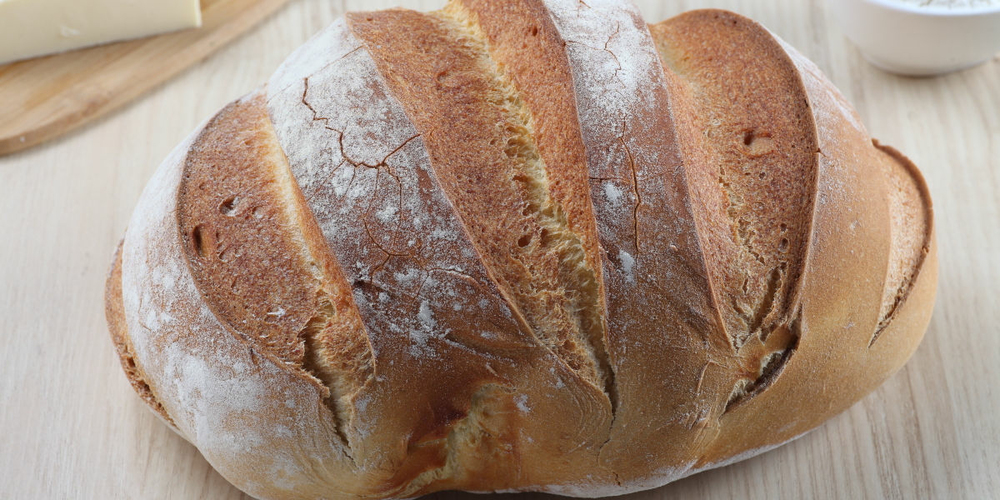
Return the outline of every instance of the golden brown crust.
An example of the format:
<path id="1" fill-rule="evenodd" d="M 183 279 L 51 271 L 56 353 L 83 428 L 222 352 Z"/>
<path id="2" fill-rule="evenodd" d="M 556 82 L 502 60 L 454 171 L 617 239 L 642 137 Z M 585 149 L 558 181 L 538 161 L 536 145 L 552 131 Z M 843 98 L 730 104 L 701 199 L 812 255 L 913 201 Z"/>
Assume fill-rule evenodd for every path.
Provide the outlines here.
<path id="1" fill-rule="evenodd" d="M 814 66 L 759 25 L 732 13 L 700 10 L 648 28 L 635 8 L 614 0 L 521 0 L 506 2 L 457 0 L 441 12 L 426 14 L 398 10 L 348 16 L 292 55 L 264 88 L 222 110 L 166 160 L 142 198 L 108 280 L 107 309 L 110 332 L 136 390 L 231 481 L 259 498 L 402 498 L 443 490 L 540 490 L 575 496 L 616 494 L 654 487 L 687 474 L 750 456 L 799 436 L 861 398 L 902 365 L 916 347 L 929 319 L 937 275 L 931 203 L 919 171 L 899 152 L 872 142 L 853 111 Z"/>
<path id="2" fill-rule="evenodd" d="M 695 213 L 717 301 L 728 336 L 738 350 L 754 335 L 766 339 L 770 332 L 791 320 L 810 239 L 819 149 L 806 93 L 794 64 L 770 33 L 749 19 L 723 11 L 702 10 L 689 12 L 651 27 L 672 82 L 675 106 L 685 106 L 685 113 L 678 112 L 685 163 L 696 204 Z"/>
<path id="3" fill-rule="evenodd" d="M 446 196 L 440 168 L 431 164 L 426 130 L 416 130 L 383 85 L 367 52 L 353 49 L 354 38 L 337 34 L 345 50 L 317 72 L 276 80 L 270 102 L 272 118 L 283 141 L 336 144 L 333 154 L 300 149 L 289 154 L 291 167 L 338 261 L 356 263 L 345 267 L 372 338 L 377 376 L 357 396 L 355 411 L 378 423 L 379 433 L 363 436 L 353 458 L 373 471 L 373 491 L 382 496 L 403 496 L 443 488 L 480 489 L 545 484 L 594 465 L 593 449 L 606 440 L 607 420 L 593 418 L 608 402 L 602 392 L 545 349 L 519 324 L 487 272 L 452 201 Z M 366 103 L 375 113 L 348 112 L 358 94 L 372 96 Z M 579 423 L 564 432 L 551 433 L 553 423 L 568 418 Z M 522 467 L 524 455 L 551 463 L 545 469 Z M 341 214 L 357 214 L 354 221 Z"/>
<path id="4" fill-rule="evenodd" d="M 687 448 L 689 438 L 675 439 L 677 428 L 689 429 L 705 413 L 701 402 L 693 400 L 688 389 L 697 387 L 701 367 L 696 360 L 705 360 L 703 342 L 715 340 L 705 335 L 714 319 L 706 273 L 696 233 L 681 158 L 670 113 L 671 105 L 653 40 L 636 10 L 604 2 L 585 3 L 552 1 L 546 3 L 563 39 L 573 72 L 577 110 L 587 150 L 592 197 L 605 258 L 603 263 L 608 307 L 608 350 L 616 375 L 618 405 L 611 437 L 600 452 L 601 463 L 616 472 L 617 487 L 604 492 L 636 490 L 662 484 L 685 472 L 688 460 L 675 451 Z M 553 489 L 570 495 L 593 489 L 578 482 L 579 489 Z M 647 456 L 674 456 L 680 460 L 650 461 Z M 672 286 L 662 286 L 668 276 Z M 656 397 L 648 397 L 652 386 Z"/>
<path id="5" fill-rule="evenodd" d="M 887 188 L 891 215 L 892 253 L 883 298 L 879 324 L 869 344 L 874 344 L 882 332 L 893 320 L 899 308 L 907 299 L 910 294 L 932 244 L 933 226 L 933 208 L 926 184 L 920 172 L 912 162 L 896 149 L 873 140 L 874 147 L 883 153 L 880 158 L 888 184 Z"/>
<path id="6" fill-rule="evenodd" d="M 270 150 L 261 121 L 268 119 L 261 97 L 230 104 L 213 118 L 194 142 L 185 160 L 183 178 L 178 193 L 178 222 L 192 274 L 208 305 L 222 321 L 248 334 L 248 340 L 261 352 L 287 363 L 301 365 L 304 359 L 305 343 L 301 332 L 317 311 L 319 286 L 294 235 L 299 232 L 289 219 L 269 157 L 276 153 Z"/>
<path id="7" fill-rule="evenodd" d="M 791 325 L 799 331 L 795 354 L 788 360 L 779 376 L 749 404 L 742 405 L 723 415 L 718 436 L 705 452 L 702 464 L 721 463 L 748 450 L 770 447 L 804 433 L 843 410 L 899 369 L 917 346 L 929 321 L 936 279 L 932 228 L 915 226 L 917 231 L 928 236 L 927 272 L 918 272 L 913 292 L 901 307 L 906 316 L 897 316 L 886 330 L 894 332 L 891 340 L 886 338 L 869 347 L 873 333 L 877 330 L 892 251 L 891 221 L 885 153 L 875 148 L 853 110 L 814 65 L 788 46 L 782 44 L 797 68 L 808 95 L 810 109 L 816 124 L 820 149 L 818 182 L 812 237 L 800 299 L 800 309 Z M 930 211 L 929 199 L 921 197 L 909 203 L 916 215 Z M 913 181 L 922 187 L 922 179 L 915 176 Z"/>
<path id="8" fill-rule="evenodd" d="M 547 192 L 546 165 L 540 158 L 520 96 L 514 88 L 508 88 L 476 31 L 475 21 L 464 17 L 453 9 L 440 16 L 401 10 L 347 15 L 352 31 L 362 40 L 387 79 L 387 84 L 403 106 L 422 138 L 443 191 L 447 194 L 485 265 L 514 310 L 543 344 L 550 347 L 568 366 L 599 387 L 604 386 L 598 362 L 587 347 L 579 318 L 573 317 L 574 303 L 569 291 L 586 289 L 586 284 L 573 279 L 574 269 L 563 269 L 572 246 L 580 246 L 578 239 L 559 221 L 563 206 L 551 200 Z"/>
<path id="9" fill-rule="evenodd" d="M 221 474 L 255 496 L 266 498 L 318 497 L 330 489 L 329 482 L 357 472 L 343 438 L 343 420 L 338 418 L 335 406 L 326 401 L 330 391 L 300 367 L 285 362 L 262 350 L 253 332 L 240 331 L 221 319 L 210 307 L 193 274 L 179 222 L 178 195 L 191 148 L 212 133 L 217 124 L 207 123 L 175 149 L 154 175 L 131 220 L 121 250 L 121 285 L 124 315 L 135 363 L 141 367 L 152 392 L 173 420 L 179 433 L 197 446 L 203 455 Z M 228 108 L 230 112 L 241 107 L 251 113 L 263 103 L 260 90 Z M 277 156 L 259 158 L 278 174 L 288 167 Z M 257 139 L 274 142 L 273 132 L 263 126 Z M 364 490 L 364 485 L 337 487 L 346 494 Z M 289 442 L 297 443 L 292 449 L 284 444 Z"/>
<path id="10" fill-rule="evenodd" d="M 548 15 L 543 1 L 497 2 L 485 0 L 463 0 L 450 5 L 450 9 L 459 13 L 481 29 L 490 49 L 490 56 L 501 67 L 529 111 L 533 137 L 546 168 L 548 192 L 564 212 L 569 226 L 582 239 L 589 265 L 600 271 L 599 249 L 586 169 L 586 153 L 577 118 L 572 76 L 563 41 Z"/>
<path id="11" fill-rule="evenodd" d="M 550 210 L 556 211 L 555 218 L 572 234 L 564 234 L 583 255 L 559 255 L 564 267 L 563 279 L 571 284 L 566 289 L 571 308 L 578 310 L 578 330 L 592 351 L 595 364 L 603 379 L 603 389 L 615 405 L 614 373 L 609 361 L 606 346 L 604 291 L 600 249 L 586 165 L 586 150 L 579 125 L 571 70 L 563 41 L 548 14 L 543 1 L 497 2 L 478 0 L 465 0 L 451 3 L 447 11 L 476 28 L 495 64 L 523 104 L 522 108 L 529 121 L 530 133 L 544 169 L 544 186 L 550 198 Z M 529 240 L 539 235 L 526 235 Z"/>
<path id="12" fill-rule="evenodd" d="M 806 90 L 792 61 L 771 34 L 752 21 L 732 13 L 706 10 L 687 13 L 650 27 L 663 60 L 684 168 L 693 200 L 692 209 L 711 282 L 712 299 L 722 325 L 707 324 L 707 338 L 728 340 L 725 344 L 707 342 L 702 348 L 704 358 L 689 357 L 687 365 L 699 371 L 696 380 L 686 381 L 687 394 L 700 406 L 700 429 L 695 435 L 674 429 L 672 433 L 689 436 L 676 455 L 697 457 L 695 468 L 721 459 L 710 452 L 731 412 L 748 405 L 762 411 L 753 401 L 780 379 L 788 363 L 798 354 L 801 332 L 797 294 L 804 271 L 811 234 L 818 163 L 816 131 L 808 105 Z M 773 434 L 769 437 L 777 444 L 796 436 Z M 746 450 L 768 445 L 764 443 L 740 448 Z"/>
<path id="13" fill-rule="evenodd" d="M 177 219 L 191 273 L 206 303 L 219 319 L 247 340 L 259 353 L 308 373 L 321 387 L 342 427 L 351 416 L 340 398 L 348 399 L 366 383 L 372 372 L 371 350 L 349 287 L 338 265 L 330 256 L 325 240 L 288 172 L 287 164 L 269 121 L 263 92 L 254 97 L 230 104 L 209 121 L 188 152 L 178 193 Z"/>

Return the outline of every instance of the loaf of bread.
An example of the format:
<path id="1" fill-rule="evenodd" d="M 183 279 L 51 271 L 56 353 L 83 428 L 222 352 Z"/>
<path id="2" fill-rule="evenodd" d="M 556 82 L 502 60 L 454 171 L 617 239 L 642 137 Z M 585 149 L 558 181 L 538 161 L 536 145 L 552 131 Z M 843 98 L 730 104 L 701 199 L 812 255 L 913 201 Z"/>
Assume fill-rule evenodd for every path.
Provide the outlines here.
<path id="1" fill-rule="evenodd" d="M 440 12 L 387 11 L 349 14 L 293 53 L 263 87 L 222 109 L 175 149 L 151 179 L 131 220 L 109 277 L 106 304 L 111 333 L 127 376 L 144 401 L 234 485 L 260 499 L 408 498 L 439 490 L 534 491 L 588 497 L 639 491 L 758 454 L 800 436 L 863 397 L 903 365 L 921 340 L 931 313 L 937 274 L 930 198 L 917 168 L 900 153 L 871 139 L 853 109 L 814 66 L 760 25 L 733 13 L 704 9 L 648 26 L 633 6 L 622 0 L 455 0 Z"/>

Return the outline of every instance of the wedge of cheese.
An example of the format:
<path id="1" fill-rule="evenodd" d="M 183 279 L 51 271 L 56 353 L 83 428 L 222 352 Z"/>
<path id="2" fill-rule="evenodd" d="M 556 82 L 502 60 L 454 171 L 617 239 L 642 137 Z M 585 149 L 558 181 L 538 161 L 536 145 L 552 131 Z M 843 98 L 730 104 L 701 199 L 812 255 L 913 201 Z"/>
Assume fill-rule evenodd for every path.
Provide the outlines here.
<path id="1" fill-rule="evenodd" d="M 13 61 L 105 43 L 141 37 L 188 28 L 198 27 L 201 23 L 199 0 L 0 0 L 0 64 Z"/>

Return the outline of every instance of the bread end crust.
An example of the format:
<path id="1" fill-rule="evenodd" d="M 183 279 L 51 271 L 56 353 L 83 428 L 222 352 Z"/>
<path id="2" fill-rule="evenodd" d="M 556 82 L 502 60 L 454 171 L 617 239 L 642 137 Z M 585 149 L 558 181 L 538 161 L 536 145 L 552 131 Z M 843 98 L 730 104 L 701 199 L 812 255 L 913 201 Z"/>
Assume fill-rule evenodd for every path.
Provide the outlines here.
<path id="1" fill-rule="evenodd" d="M 143 401 L 174 430 L 178 430 L 172 419 L 155 395 L 145 380 L 145 375 L 141 368 L 136 362 L 128 335 L 122 296 L 122 240 L 118 245 L 115 252 L 114 259 L 107 278 L 105 288 L 105 313 L 110 335 L 121 365 L 130 384 Z"/>

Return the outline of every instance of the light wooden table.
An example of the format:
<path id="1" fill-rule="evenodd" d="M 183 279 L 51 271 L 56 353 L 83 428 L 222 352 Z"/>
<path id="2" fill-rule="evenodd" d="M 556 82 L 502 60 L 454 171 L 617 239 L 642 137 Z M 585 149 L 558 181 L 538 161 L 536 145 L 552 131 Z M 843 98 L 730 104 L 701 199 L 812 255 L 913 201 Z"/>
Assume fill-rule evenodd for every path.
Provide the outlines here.
<path id="1" fill-rule="evenodd" d="M 14 499 L 107 498 L 190 499 L 242 498 L 242 494 L 213 471 L 197 451 L 158 422 L 132 391 L 119 367 L 106 331 L 102 306 L 102 287 L 111 255 L 141 190 L 157 164 L 196 125 L 226 103 L 261 83 L 289 52 L 346 9 L 373 9 L 401 3 L 414 8 L 435 8 L 444 1 L 346 1 L 297 0 L 248 35 L 128 107 L 76 133 L 39 148 L 0 159 L 0 497 Z M 1000 498 L 1000 171 L 1000 58 L 974 69 L 935 79 L 907 79 L 888 75 L 866 64 L 833 24 L 821 2 L 797 0 L 640 1 L 647 20 L 655 21 L 694 7 L 720 6 L 754 17 L 814 60 L 855 104 L 873 135 L 907 153 L 923 169 L 935 202 L 941 265 L 937 306 L 926 339 L 907 366 L 873 394 L 799 441 L 748 461 L 688 478 L 660 489 L 635 495 L 636 499 L 727 498 Z M 469 495 L 443 492 L 439 498 L 468 500 Z"/>

